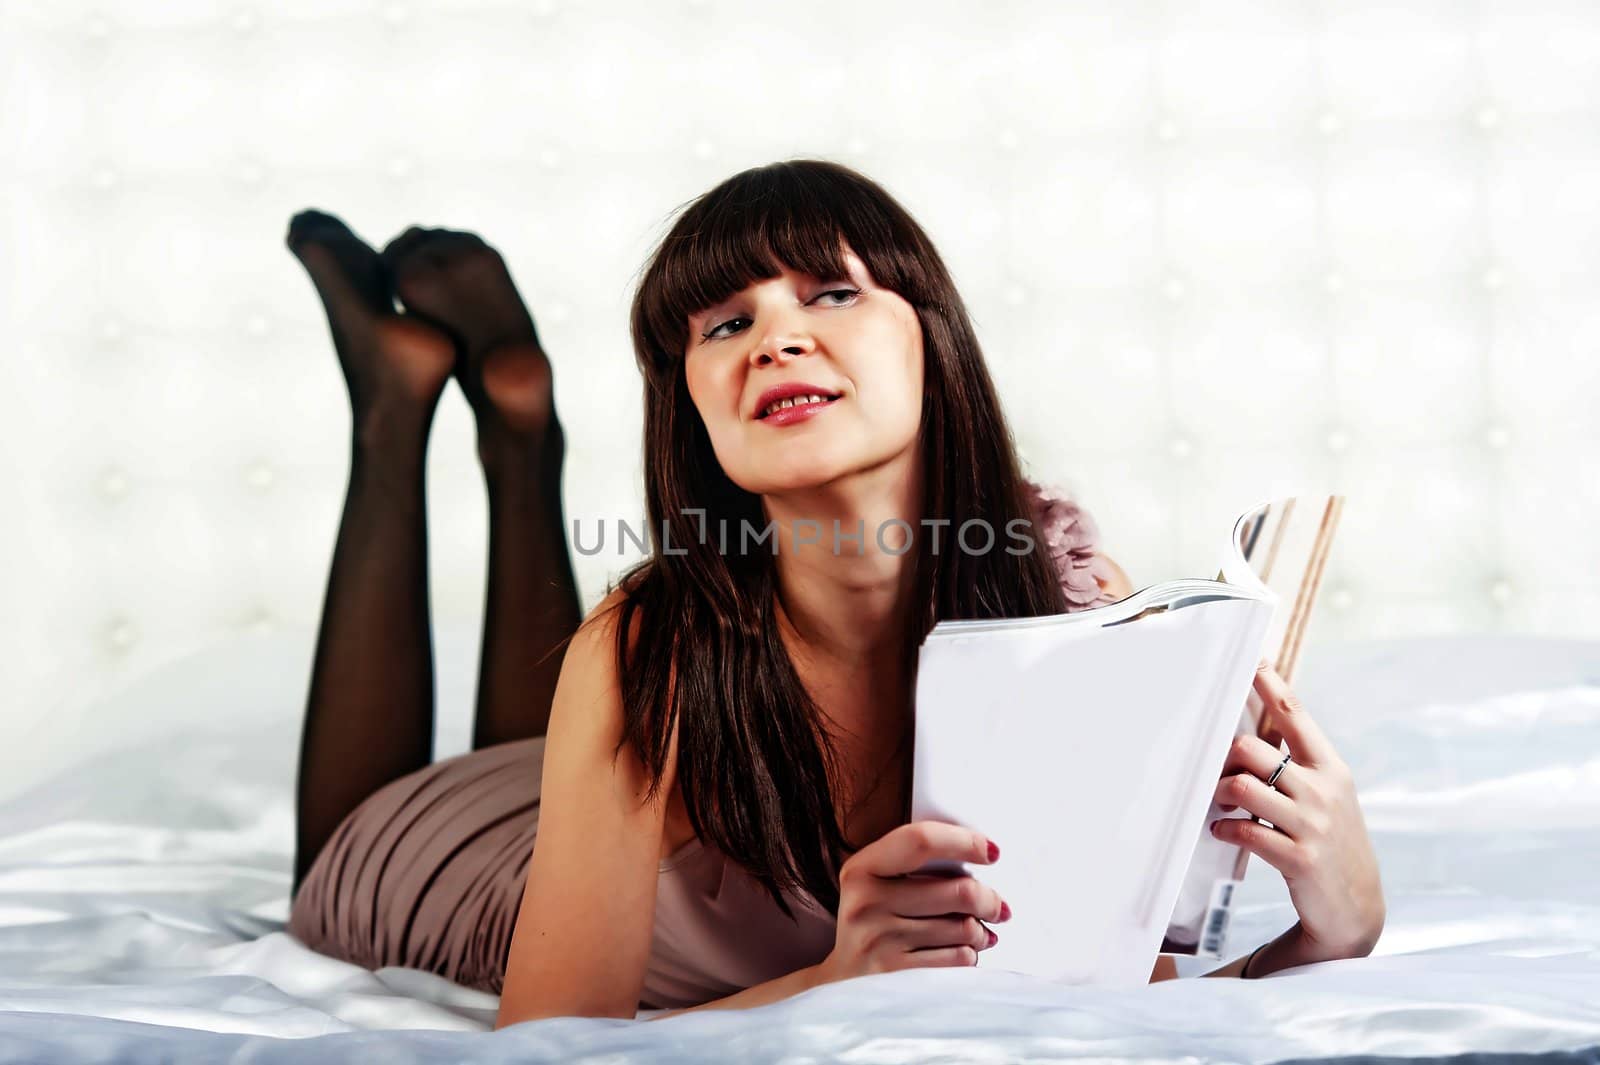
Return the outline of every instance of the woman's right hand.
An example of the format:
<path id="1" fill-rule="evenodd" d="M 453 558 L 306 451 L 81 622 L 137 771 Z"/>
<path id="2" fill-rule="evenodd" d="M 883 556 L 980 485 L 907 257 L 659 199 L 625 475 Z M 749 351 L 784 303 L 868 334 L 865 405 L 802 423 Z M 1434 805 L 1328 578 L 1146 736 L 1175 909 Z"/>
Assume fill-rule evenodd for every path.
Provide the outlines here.
<path id="1" fill-rule="evenodd" d="M 999 938 L 979 921 L 1001 922 L 1010 919 L 1010 909 L 998 893 L 972 876 L 910 875 L 931 861 L 944 860 L 988 865 L 998 858 L 999 848 L 981 834 L 962 826 L 927 819 L 899 826 L 850 856 L 840 869 L 840 897 L 835 947 L 815 971 L 819 984 L 870 974 L 919 967 L 975 966 L 979 952 L 993 946 Z"/>

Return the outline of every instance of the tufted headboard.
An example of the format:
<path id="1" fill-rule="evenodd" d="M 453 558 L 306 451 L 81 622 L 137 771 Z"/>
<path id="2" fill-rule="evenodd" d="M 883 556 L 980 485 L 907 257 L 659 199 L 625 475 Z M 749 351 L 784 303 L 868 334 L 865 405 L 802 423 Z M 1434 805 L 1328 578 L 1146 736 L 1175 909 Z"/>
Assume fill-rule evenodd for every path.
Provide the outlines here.
<path id="1" fill-rule="evenodd" d="M 1206 571 L 1235 512 L 1269 495 L 1336 490 L 1348 498 L 1311 642 L 1453 632 L 1600 633 L 1600 10 L 1587 3 L 1016 2 L 991 9 L 921 2 L 868 3 L 811 14 L 712 0 L 452 4 L 381 0 L 101 5 L 71 2 L 0 5 L 2 350 L 0 704 L 8 734 L 0 780 L 24 782 L 96 733 L 95 702 L 154 668 L 246 631 L 312 630 L 320 607 L 348 460 L 349 411 L 317 299 L 281 240 L 289 214 L 308 205 L 338 212 L 377 244 L 412 222 L 477 230 L 504 252 L 551 353 L 568 447 L 568 519 L 638 517 L 640 392 L 624 318 L 636 273 L 678 206 L 740 168 L 795 155 L 836 158 L 885 183 L 929 229 L 963 287 L 1029 470 L 1077 495 L 1136 584 Z M 486 512 L 467 407 L 452 385 L 439 411 L 428 464 L 433 601 L 439 624 L 475 633 L 483 600 Z M 627 560 L 609 553 L 575 559 L 587 606 Z"/>

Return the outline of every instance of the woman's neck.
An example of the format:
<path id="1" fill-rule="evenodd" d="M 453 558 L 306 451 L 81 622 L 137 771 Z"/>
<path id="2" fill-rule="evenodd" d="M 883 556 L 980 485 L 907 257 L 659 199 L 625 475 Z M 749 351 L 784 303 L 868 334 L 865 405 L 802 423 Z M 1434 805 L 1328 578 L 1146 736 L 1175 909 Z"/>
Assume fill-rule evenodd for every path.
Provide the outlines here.
<path id="1" fill-rule="evenodd" d="M 764 497 L 765 511 L 775 527 L 779 621 L 798 666 L 822 666 L 862 687 L 891 692 L 904 685 L 903 638 L 911 618 L 916 552 L 906 538 L 918 531 L 922 510 L 920 465 L 916 448 L 891 462 L 808 491 Z"/>
<path id="2" fill-rule="evenodd" d="M 907 758 L 913 708 L 911 665 L 903 652 L 915 594 L 915 536 L 922 513 L 920 447 L 891 462 L 808 492 L 764 497 L 764 508 L 778 539 L 776 566 L 778 628 L 793 663 L 827 723 L 827 730 L 845 760 L 844 776 L 831 784 L 843 801 L 842 826 L 848 837 L 869 841 L 884 830 L 883 812 L 864 809 L 885 779 L 910 779 L 891 770 L 896 760 Z M 895 822 L 908 817 L 906 784 L 901 785 Z"/>
<path id="3" fill-rule="evenodd" d="M 766 516 L 774 524 L 777 542 L 776 571 L 781 605 L 795 631 L 809 649 L 846 665 L 874 659 L 890 644 L 897 645 L 908 617 L 916 551 L 904 549 L 906 529 L 915 530 L 921 514 L 920 479 L 910 475 L 911 462 L 894 462 L 805 492 L 764 497 Z"/>

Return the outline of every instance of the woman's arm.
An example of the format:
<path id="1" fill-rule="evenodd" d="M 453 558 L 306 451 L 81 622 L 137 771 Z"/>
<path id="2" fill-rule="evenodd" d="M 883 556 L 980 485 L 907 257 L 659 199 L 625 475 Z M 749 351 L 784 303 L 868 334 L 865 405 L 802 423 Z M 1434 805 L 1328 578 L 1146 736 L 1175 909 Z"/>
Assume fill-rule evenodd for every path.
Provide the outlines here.
<path id="1" fill-rule="evenodd" d="M 568 645 L 554 696 L 544 756 L 538 831 L 509 952 L 496 1029 L 531 1019 L 559 1016 L 635 1017 L 649 955 L 666 803 L 676 776 L 676 735 L 671 738 L 666 776 L 655 800 L 645 803 L 649 773 L 630 746 L 612 756 L 622 736 L 623 714 L 615 658 L 616 613 L 604 613 L 622 594 L 616 591 L 593 610 Z"/>
<path id="2" fill-rule="evenodd" d="M 662 1013 L 648 1019 L 657 1020 L 699 1010 L 748 1008 L 766 1005 L 821 985 L 816 966 L 808 966 L 786 975 L 746 989 L 726 997 L 695 1006 Z M 1177 978 L 1176 964 L 1170 956 L 1159 956 L 1156 962 L 1149 982 L 1153 983 Z M 1211 976 L 1235 976 L 1244 959 L 1239 959 L 1228 967 L 1204 975 Z M 1260 975 L 1263 958 L 1258 957 L 1252 969 L 1252 975 Z"/>
<path id="3" fill-rule="evenodd" d="M 742 990 L 731 995 L 694 1006 L 670 1011 L 648 1018 L 653 1021 L 690 1012 L 718 1009 L 741 1009 L 767 1005 L 821 985 L 817 966 L 811 965 L 794 971 L 788 974 Z"/>
<path id="4" fill-rule="evenodd" d="M 983 834 L 961 825 L 920 819 L 896 827 L 849 856 L 838 870 L 839 894 L 834 947 L 822 961 L 782 977 L 694 1008 L 746 1008 L 770 1003 L 824 983 L 844 981 L 867 974 L 927 967 L 967 967 L 977 963 L 979 953 L 996 945 L 997 937 L 983 921 L 1005 922 L 1012 916 L 1003 897 L 973 876 L 923 877 L 910 875 L 934 862 L 990 864 L 999 859 L 999 848 Z"/>
<path id="5" fill-rule="evenodd" d="M 1297 924 L 1267 943 L 1217 969 L 1202 975 L 1209 977 L 1242 977 L 1244 969 L 1248 963 L 1250 980 L 1281 970 L 1330 959 L 1328 955 L 1317 951 L 1304 940 L 1302 925 Z M 1356 953 L 1334 955 L 1340 957 L 1366 956 L 1371 950 L 1370 946 Z"/>

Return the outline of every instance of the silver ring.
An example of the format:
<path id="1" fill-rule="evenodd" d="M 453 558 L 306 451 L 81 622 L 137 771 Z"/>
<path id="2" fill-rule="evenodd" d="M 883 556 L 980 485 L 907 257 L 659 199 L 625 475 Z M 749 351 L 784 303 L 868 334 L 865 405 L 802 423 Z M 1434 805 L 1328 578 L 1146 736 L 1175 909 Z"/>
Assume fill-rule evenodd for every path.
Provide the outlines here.
<path id="1" fill-rule="evenodd" d="M 1282 761 L 1278 765 L 1266 781 L 1266 785 L 1270 788 L 1274 787 L 1276 780 L 1278 779 L 1286 765 L 1291 761 L 1291 754 L 1285 754 Z"/>

